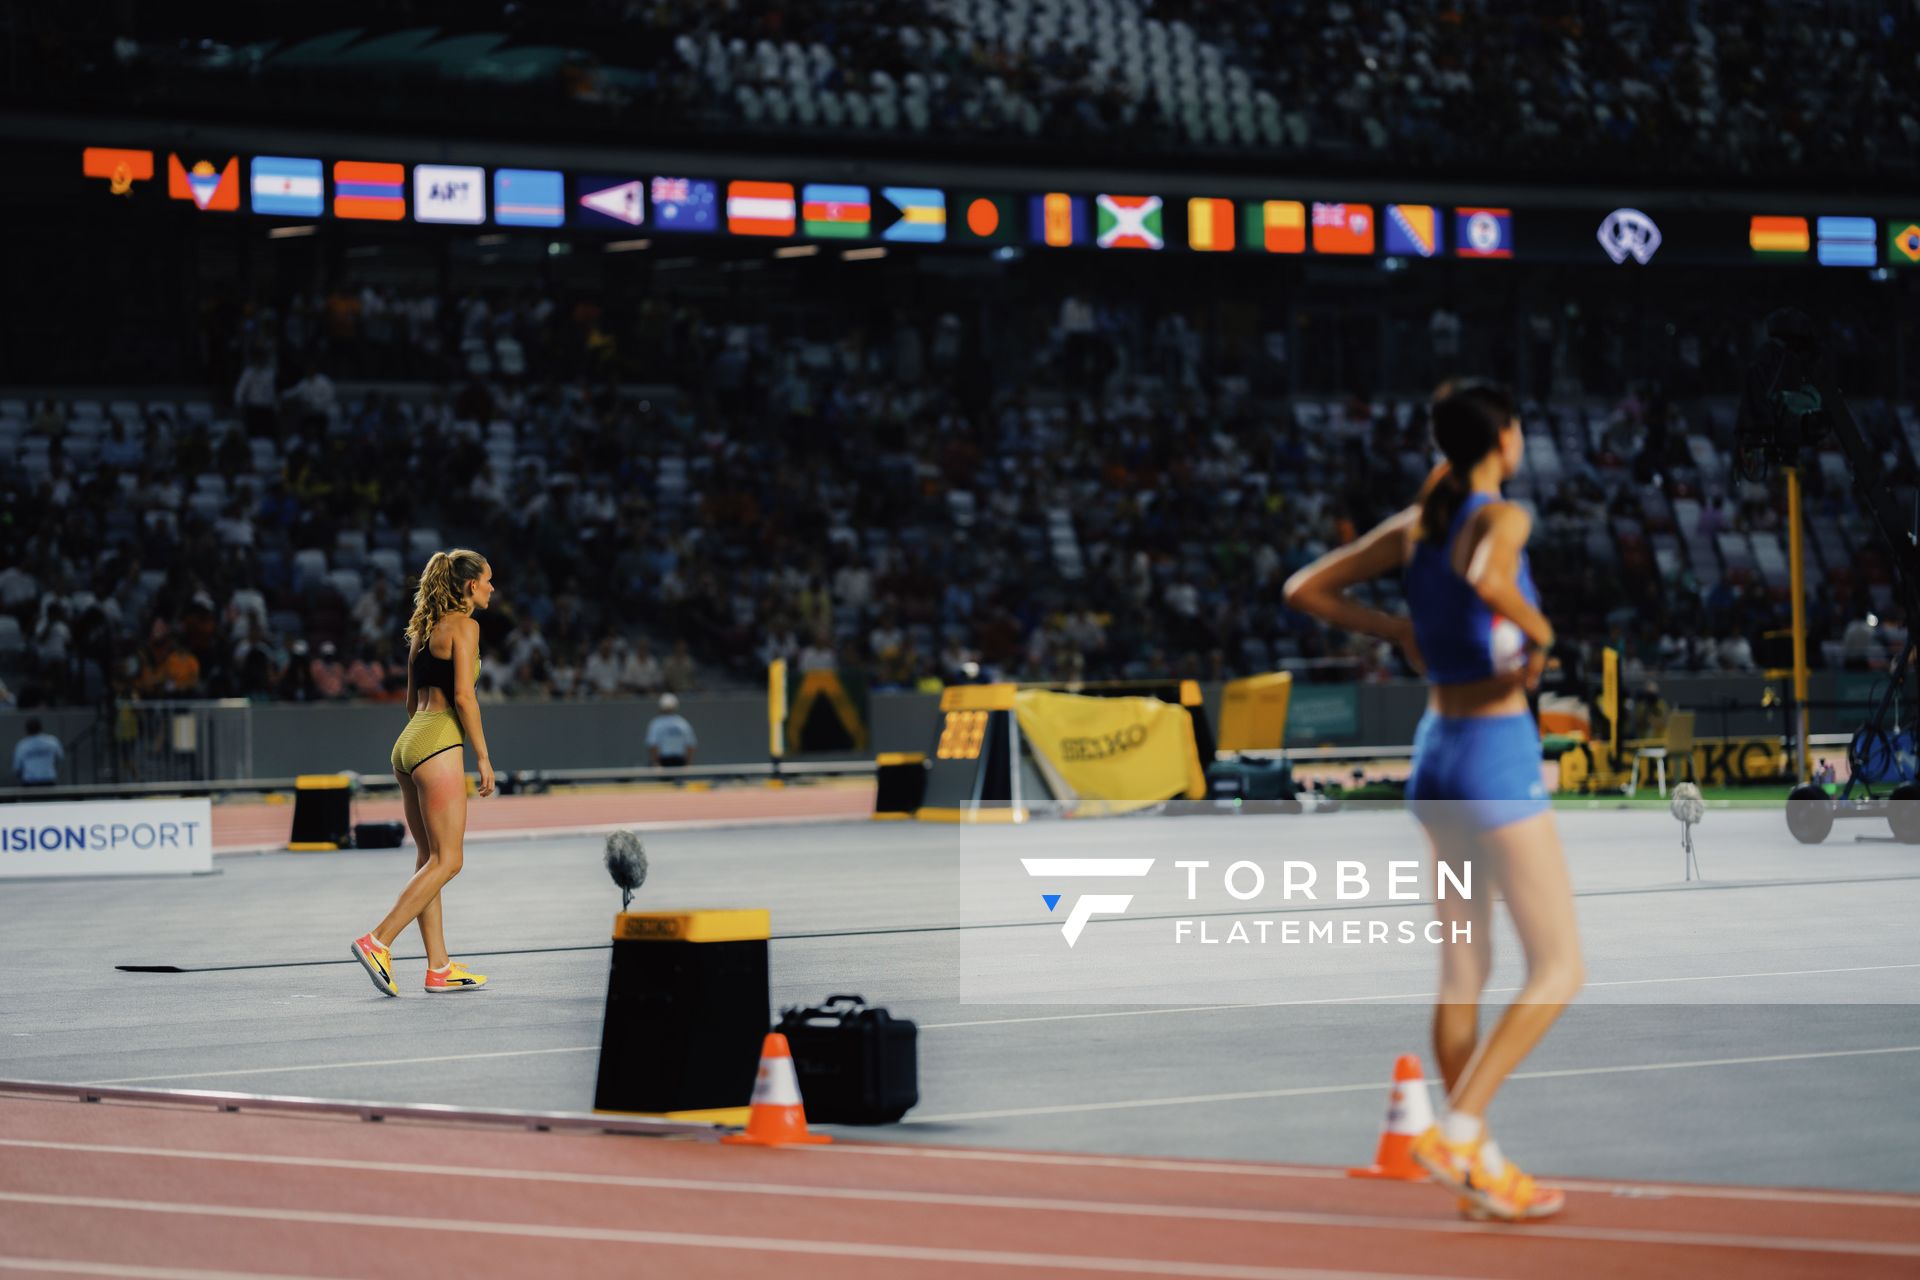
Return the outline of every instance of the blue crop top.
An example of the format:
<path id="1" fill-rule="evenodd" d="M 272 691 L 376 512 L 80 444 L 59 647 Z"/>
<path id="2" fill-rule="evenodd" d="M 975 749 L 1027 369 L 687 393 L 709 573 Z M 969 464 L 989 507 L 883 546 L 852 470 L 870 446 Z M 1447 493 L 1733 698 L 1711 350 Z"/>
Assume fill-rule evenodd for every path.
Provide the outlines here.
<path id="1" fill-rule="evenodd" d="M 1475 511 L 1499 499 L 1496 495 L 1474 491 L 1465 499 L 1443 542 L 1418 541 L 1405 571 L 1405 592 L 1411 613 L 1417 645 L 1426 665 L 1428 682 L 1443 685 L 1468 683 L 1519 670 L 1525 665 L 1528 639 L 1515 623 L 1494 613 L 1451 564 L 1452 550 L 1462 528 Z M 1525 551 L 1521 551 L 1516 582 L 1523 597 L 1537 608 L 1540 602 Z"/>

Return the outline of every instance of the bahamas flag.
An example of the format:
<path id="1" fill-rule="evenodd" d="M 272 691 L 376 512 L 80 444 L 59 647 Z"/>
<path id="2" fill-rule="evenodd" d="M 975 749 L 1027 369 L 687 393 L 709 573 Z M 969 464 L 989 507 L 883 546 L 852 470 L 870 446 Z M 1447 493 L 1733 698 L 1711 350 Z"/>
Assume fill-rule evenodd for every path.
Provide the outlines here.
<path id="1" fill-rule="evenodd" d="M 869 235 L 872 221 L 871 193 L 865 186 L 825 184 L 806 184 L 802 190 L 801 228 L 806 236 L 824 238 L 865 238 Z"/>
<path id="2" fill-rule="evenodd" d="M 1030 237 L 1036 243 L 1058 248 L 1085 245 L 1090 238 L 1088 226 L 1086 202 L 1083 198 L 1064 193 L 1054 192 L 1030 197 Z"/>
<path id="3" fill-rule="evenodd" d="M 947 207 L 945 194 L 936 188 L 885 187 L 880 192 L 887 209 L 883 211 L 896 219 L 882 229 L 881 238 L 890 241 L 910 243 L 939 243 L 947 239 Z"/>
<path id="4" fill-rule="evenodd" d="M 1103 249 L 1140 249 L 1157 250 L 1164 247 L 1163 222 L 1163 200 L 1157 196 L 1137 196 L 1101 194 L 1096 197 L 1097 217 L 1097 245 Z"/>

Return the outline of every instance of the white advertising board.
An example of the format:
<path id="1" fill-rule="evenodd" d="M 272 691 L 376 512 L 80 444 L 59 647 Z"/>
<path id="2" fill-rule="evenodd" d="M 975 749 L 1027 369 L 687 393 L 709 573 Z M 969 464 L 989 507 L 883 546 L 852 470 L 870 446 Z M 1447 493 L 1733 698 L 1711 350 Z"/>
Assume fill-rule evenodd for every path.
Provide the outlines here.
<path id="1" fill-rule="evenodd" d="M 90 801 L 62 803 L 24 803 L 0 805 L 0 879 L 59 876 L 111 876 L 203 873 L 212 871 L 211 804 L 204 799 Z"/>

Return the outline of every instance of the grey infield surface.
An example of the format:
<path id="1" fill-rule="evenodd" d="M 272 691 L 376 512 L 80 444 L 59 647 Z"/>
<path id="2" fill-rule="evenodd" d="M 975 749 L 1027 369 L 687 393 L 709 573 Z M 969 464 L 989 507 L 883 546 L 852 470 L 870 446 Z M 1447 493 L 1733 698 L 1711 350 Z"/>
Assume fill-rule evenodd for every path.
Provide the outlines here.
<path id="1" fill-rule="evenodd" d="M 411 867 L 413 850 L 219 857 L 212 877 L 0 883 L 0 1077 L 570 1111 L 591 1107 L 616 892 L 602 868 L 600 837 L 475 842 L 445 901 L 453 952 L 493 979 L 485 992 L 426 998 L 417 934 L 397 947 L 403 999 L 381 998 L 346 953 L 349 940 L 379 919 Z M 1707 882 L 1683 884 L 1676 826 L 1665 812 L 1563 812 L 1590 985 L 1498 1099 L 1492 1119 L 1508 1151 L 1538 1171 L 1571 1176 L 1920 1191 L 1920 849 L 1852 839 L 1876 828 L 1842 825 L 1824 847 L 1797 846 L 1774 811 L 1713 812 L 1696 833 Z M 920 1024 L 921 1104 L 904 1125 L 858 1132 L 875 1140 L 1341 1164 L 1370 1159 L 1396 1054 L 1425 1051 L 1431 948 L 1318 948 L 1290 956 L 1264 1007 L 961 1002 L 960 951 L 995 934 L 962 929 L 958 865 L 999 836 L 896 822 L 648 833 L 651 876 L 635 907 L 770 907 L 774 1006 L 855 990 Z M 1061 854 L 1333 859 L 1357 848 L 1423 848 L 1405 815 L 1349 813 L 1304 817 L 1140 817 L 1096 823 L 1042 822 L 1004 839 Z M 1035 893 L 1007 903 L 998 934 L 1032 945 L 1058 928 Z M 1164 919 L 1095 921 L 1081 945 L 1105 945 L 1115 974 L 1128 977 L 1122 931 L 1168 928 Z M 1518 945 L 1502 932 L 1493 988 L 1519 982 Z M 173 964 L 197 973 L 118 973 L 115 964 Z"/>

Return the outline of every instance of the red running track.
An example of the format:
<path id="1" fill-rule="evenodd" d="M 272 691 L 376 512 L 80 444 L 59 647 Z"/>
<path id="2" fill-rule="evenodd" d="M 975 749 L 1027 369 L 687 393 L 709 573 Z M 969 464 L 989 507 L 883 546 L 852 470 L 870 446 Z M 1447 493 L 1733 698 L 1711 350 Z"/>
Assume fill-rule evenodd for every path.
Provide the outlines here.
<path id="1" fill-rule="evenodd" d="M 869 1145 L 763 1150 L 681 1140 L 215 1112 L 166 1106 L 0 1098 L 0 1275 L 13 1275 L 526 1277 L 624 1275 L 813 1277 L 1180 1276 L 1282 1280 L 1435 1277 L 1911 1277 L 1920 1272 L 1920 1196 L 1570 1183 L 1570 1208 L 1556 1220 L 1517 1227 L 1460 1220 L 1447 1196 L 1428 1186 L 1357 1181 L 1314 1167 Z"/>
<path id="2" fill-rule="evenodd" d="M 734 786 L 703 790 L 654 788 L 613 791 L 575 791 L 469 799 L 468 828 L 470 835 L 492 836 L 582 827 L 644 826 L 655 823 L 747 823 L 867 818 L 873 811 L 874 793 L 872 783 L 852 785 Z M 213 843 L 216 852 L 285 847 L 291 828 L 291 804 L 219 804 L 212 809 Z M 404 821 L 401 801 L 396 797 L 356 801 L 353 809 L 356 822 Z"/>

